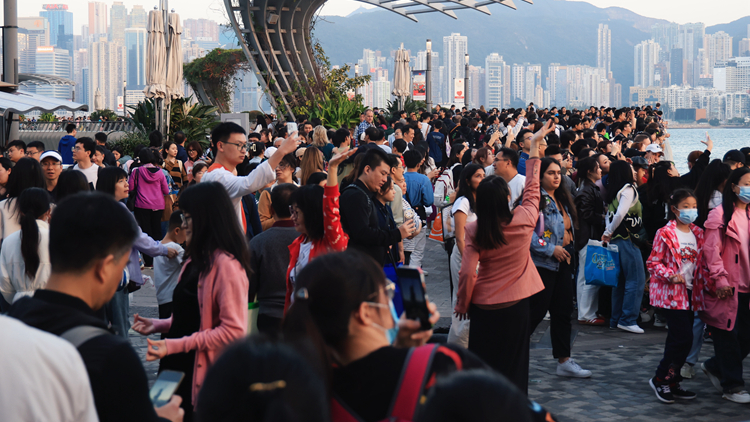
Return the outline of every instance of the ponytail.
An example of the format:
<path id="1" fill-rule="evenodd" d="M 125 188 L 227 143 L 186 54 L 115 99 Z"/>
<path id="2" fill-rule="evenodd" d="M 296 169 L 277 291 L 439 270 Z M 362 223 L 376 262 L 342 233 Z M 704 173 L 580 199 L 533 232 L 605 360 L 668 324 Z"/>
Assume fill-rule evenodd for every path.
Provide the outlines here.
<path id="1" fill-rule="evenodd" d="M 38 226 L 36 220 L 50 210 L 51 197 L 46 190 L 39 188 L 28 188 L 22 192 L 18 200 L 18 209 L 20 216 L 21 253 L 25 264 L 25 276 L 34 279 L 40 264 L 40 259 L 38 251 L 40 240 L 40 235 Z"/>

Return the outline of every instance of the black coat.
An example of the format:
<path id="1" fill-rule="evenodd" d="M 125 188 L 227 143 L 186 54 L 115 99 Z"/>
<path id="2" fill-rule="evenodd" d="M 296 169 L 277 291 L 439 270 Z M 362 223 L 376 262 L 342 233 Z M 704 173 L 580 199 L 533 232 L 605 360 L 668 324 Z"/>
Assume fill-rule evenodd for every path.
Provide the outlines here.
<path id="1" fill-rule="evenodd" d="M 574 199 L 575 204 L 578 216 L 578 229 L 575 235 L 576 250 L 580 250 L 585 247 L 590 239 L 595 240 L 600 240 L 604 232 L 605 224 L 605 205 L 599 187 L 589 180 L 584 180 Z"/>

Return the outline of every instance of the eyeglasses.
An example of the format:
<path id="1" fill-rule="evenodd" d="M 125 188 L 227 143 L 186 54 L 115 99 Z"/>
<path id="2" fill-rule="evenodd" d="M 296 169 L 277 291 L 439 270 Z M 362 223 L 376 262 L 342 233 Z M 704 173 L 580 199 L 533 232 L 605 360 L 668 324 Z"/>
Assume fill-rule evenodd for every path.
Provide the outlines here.
<path id="1" fill-rule="evenodd" d="M 30 151 L 26 151 L 25 155 L 28 156 L 35 156 L 41 154 L 41 151 L 35 151 L 37 152 Z"/>
<path id="2" fill-rule="evenodd" d="M 234 145 L 237 146 L 238 150 L 241 152 L 246 152 L 248 148 L 248 145 L 245 143 L 236 143 L 228 142 L 227 140 L 226 144 Z"/>
<path id="3" fill-rule="evenodd" d="M 299 214 L 296 209 L 295 207 L 290 205 L 289 208 L 290 216 L 294 216 Z"/>
<path id="4" fill-rule="evenodd" d="M 385 292 L 388 299 L 391 300 L 393 299 L 395 295 L 396 285 L 391 280 L 387 279 L 386 278 L 386 283 L 384 287 Z M 377 298 L 379 294 L 379 292 L 375 292 L 368 296 L 368 300 L 370 298 Z M 365 302 L 368 303 L 373 303 L 371 302 Z"/>
<path id="5" fill-rule="evenodd" d="M 284 162 L 279 162 L 279 163 L 276 168 L 283 169 L 290 167 L 290 165 L 288 163 Z"/>
<path id="6" fill-rule="evenodd" d="M 62 164 L 58 161 L 46 161 L 42 163 L 41 162 L 42 167 L 46 167 L 44 168 L 51 167 L 56 167 L 61 165 Z"/>

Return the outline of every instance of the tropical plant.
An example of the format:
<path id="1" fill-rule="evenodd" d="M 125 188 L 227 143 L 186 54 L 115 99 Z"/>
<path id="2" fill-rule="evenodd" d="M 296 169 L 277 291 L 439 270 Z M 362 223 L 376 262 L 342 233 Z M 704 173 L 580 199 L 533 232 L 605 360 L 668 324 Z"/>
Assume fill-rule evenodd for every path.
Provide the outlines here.
<path id="1" fill-rule="evenodd" d="M 128 155 L 132 157 L 135 149 L 136 145 L 149 145 L 149 140 L 146 134 L 139 131 L 135 131 L 127 133 L 119 139 L 115 141 L 111 141 L 107 142 L 107 145 L 110 150 L 118 146 L 122 149 L 123 155 Z"/>
<path id="2" fill-rule="evenodd" d="M 134 105 L 128 105 L 129 112 L 130 116 L 126 117 L 125 120 L 133 124 L 136 128 L 136 130 L 144 134 L 148 134 L 156 129 L 156 104 L 154 99 L 148 98 Z"/>
<path id="3" fill-rule="evenodd" d="M 386 109 L 389 116 L 393 116 L 400 111 L 405 111 L 409 115 L 413 112 L 417 114 L 420 108 L 427 110 L 426 101 L 414 101 L 411 97 L 407 96 L 403 108 L 399 108 L 398 100 L 394 102 L 388 101 Z"/>
<path id="4" fill-rule="evenodd" d="M 53 122 L 57 121 L 57 117 L 52 113 L 42 113 L 38 120 L 38 121 L 43 122 Z"/>
<path id="5" fill-rule="evenodd" d="M 205 56 L 183 65 L 184 78 L 198 95 L 201 101 L 216 106 L 223 114 L 231 111 L 230 97 L 233 86 L 233 80 L 238 71 L 249 69 L 249 62 L 241 49 L 225 49 L 217 48 L 212 50 Z"/>
<path id="6" fill-rule="evenodd" d="M 95 111 L 90 114 L 89 120 L 93 121 L 116 121 L 118 118 L 117 114 L 113 111 L 109 109 L 105 109 L 101 110 Z"/>
<path id="7" fill-rule="evenodd" d="M 196 103 L 192 104 L 192 97 L 173 99 L 170 108 L 170 121 L 168 137 L 172 137 L 176 131 L 181 131 L 186 134 L 188 141 L 198 140 L 205 149 L 209 145 L 206 137 L 214 126 L 218 118 L 217 107 Z M 134 125 L 137 131 L 145 137 L 155 129 L 156 104 L 154 99 L 147 99 L 134 106 L 128 106 L 131 111 L 131 116 L 125 119 Z"/>
<path id="8" fill-rule="evenodd" d="M 332 129 L 345 128 L 350 128 L 356 126 L 359 122 L 359 116 L 366 109 L 357 99 L 351 100 L 344 96 L 337 96 L 332 99 L 327 98 L 323 101 L 316 103 L 315 107 L 310 110 L 309 119 L 319 118 L 325 127 Z"/>

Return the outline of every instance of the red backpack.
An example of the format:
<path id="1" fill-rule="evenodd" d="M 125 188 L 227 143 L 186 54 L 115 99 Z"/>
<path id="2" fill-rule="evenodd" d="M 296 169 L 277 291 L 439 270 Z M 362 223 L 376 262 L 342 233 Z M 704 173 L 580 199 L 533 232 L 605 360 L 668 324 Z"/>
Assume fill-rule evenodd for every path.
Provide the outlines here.
<path id="1" fill-rule="evenodd" d="M 403 367 L 398 385 L 389 409 L 388 416 L 383 422 L 406 422 L 413 421 L 423 391 L 428 380 L 429 372 L 438 344 L 429 344 L 410 349 Z M 331 416 L 332 422 L 362 422 L 359 417 L 335 396 L 331 401 Z"/>

